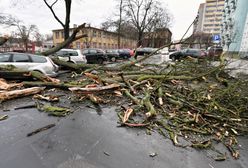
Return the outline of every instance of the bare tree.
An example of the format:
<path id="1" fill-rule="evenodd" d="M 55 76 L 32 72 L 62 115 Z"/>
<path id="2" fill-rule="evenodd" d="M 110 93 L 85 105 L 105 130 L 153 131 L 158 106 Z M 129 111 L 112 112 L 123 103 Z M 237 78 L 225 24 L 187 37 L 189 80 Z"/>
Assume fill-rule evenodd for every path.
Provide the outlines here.
<path id="1" fill-rule="evenodd" d="M 119 13 L 118 28 L 117 30 L 118 34 L 118 48 L 120 48 L 120 44 L 121 32 L 121 26 L 123 21 L 123 17 L 122 14 L 123 16 L 123 11 L 124 5 L 123 4 L 123 0 L 120 0 L 119 7 Z"/>
<path id="2" fill-rule="evenodd" d="M 131 22 L 137 30 L 138 34 L 138 45 L 139 47 L 142 43 L 142 41 L 144 34 L 145 31 L 152 22 L 160 15 L 161 15 L 161 7 L 158 7 L 162 4 L 155 0 L 126 0 L 127 8 L 126 7 L 126 12 L 127 16 Z"/>
<path id="3" fill-rule="evenodd" d="M 63 22 L 57 15 L 54 10 L 54 5 L 55 5 L 61 0 L 53 0 L 53 1 L 49 3 L 49 0 L 43 0 L 46 5 L 50 10 L 52 13 L 54 17 L 57 21 L 62 26 L 64 30 L 64 40 L 68 39 L 70 35 L 70 22 L 71 8 L 72 0 L 64 0 L 65 6 L 65 13 L 66 11 L 65 21 Z"/>
<path id="4" fill-rule="evenodd" d="M 15 25 L 17 28 L 16 34 L 18 38 L 19 37 L 20 38 L 25 48 L 25 51 L 28 51 L 28 45 L 30 41 L 30 38 L 31 34 L 35 33 L 35 31 L 36 33 L 38 29 L 36 25 L 31 25 L 25 26 L 27 25 L 21 25 L 20 23 L 16 23 L 16 25 Z"/>

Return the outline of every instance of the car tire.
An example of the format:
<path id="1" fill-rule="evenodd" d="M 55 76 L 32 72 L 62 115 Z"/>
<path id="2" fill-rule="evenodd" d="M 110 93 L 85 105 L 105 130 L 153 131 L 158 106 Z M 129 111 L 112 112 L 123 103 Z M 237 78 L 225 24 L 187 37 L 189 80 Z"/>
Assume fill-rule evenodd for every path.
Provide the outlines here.
<path id="1" fill-rule="evenodd" d="M 98 58 L 97 60 L 97 64 L 103 64 L 104 61 L 103 58 Z"/>
<path id="2" fill-rule="evenodd" d="M 176 57 L 174 56 L 172 56 L 171 59 L 172 61 L 176 61 Z"/>
<path id="3" fill-rule="evenodd" d="M 116 60 L 116 57 L 112 57 L 110 60 L 113 62 L 116 62 L 117 58 Z"/>

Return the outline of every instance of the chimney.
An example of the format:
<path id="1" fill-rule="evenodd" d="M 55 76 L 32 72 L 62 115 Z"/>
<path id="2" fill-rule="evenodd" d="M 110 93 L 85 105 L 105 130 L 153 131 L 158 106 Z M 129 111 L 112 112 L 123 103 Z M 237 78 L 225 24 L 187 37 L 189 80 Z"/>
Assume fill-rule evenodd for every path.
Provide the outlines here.
<path id="1" fill-rule="evenodd" d="M 73 28 L 77 28 L 77 24 L 73 24 Z"/>

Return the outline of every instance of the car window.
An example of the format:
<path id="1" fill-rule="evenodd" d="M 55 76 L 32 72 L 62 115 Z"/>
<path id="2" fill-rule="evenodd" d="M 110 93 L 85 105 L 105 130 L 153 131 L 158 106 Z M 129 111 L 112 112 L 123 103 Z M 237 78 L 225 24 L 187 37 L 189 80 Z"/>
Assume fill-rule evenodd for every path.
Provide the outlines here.
<path id="1" fill-rule="evenodd" d="M 22 54 L 14 54 L 13 57 L 13 62 L 30 62 L 29 57 L 28 55 Z"/>
<path id="2" fill-rule="evenodd" d="M 37 63 L 43 63 L 47 62 L 46 58 L 45 58 L 41 56 L 34 55 L 30 55 L 32 60 L 32 62 Z"/>
<path id="3" fill-rule="evenodd" d="M 68 51 L 67 54 L 69 56 L 78 56 L 78 52 L 76 51 Z"/>
<path id="4" fill-rule="evenodd" d="M 96 54 L 98 52 L 95 50 L 89 50 L 89 53 L 92 54 Z"/>
<path id="5" fill-rule="evenodd" d="M 97 50 L 97 53 L 104 53 L 104 51 L 102 50 Z"/>
<path id="6" fill-rule="evenodd" d="M 88 54 L 88 50 L 84 50 L 83 53 L 84 54 Z"/>
<path id="7" fill-rule="evenodd" d="M 10 55 L 8 54 L 1 54 L 0 57 L 0 62 L 9 62 Z"/>

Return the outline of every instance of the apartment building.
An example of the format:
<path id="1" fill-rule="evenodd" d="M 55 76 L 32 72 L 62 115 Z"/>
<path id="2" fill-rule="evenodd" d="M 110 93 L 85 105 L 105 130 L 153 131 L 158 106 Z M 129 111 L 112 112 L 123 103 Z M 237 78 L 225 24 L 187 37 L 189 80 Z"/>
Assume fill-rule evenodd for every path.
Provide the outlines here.
<path id="1" fill-rule="evenodd" d="M 225 7 L 223 18 L 222 28 L 221 32 L 222 38 L 222 44 L 224 48 L 225 49 L 231 52 L 240 52 L 240 56 L 243 57 L 248 57 L 248 0 L 225 0 Z"/>
<path id="2" fill-rule="evenodd" d="M 194 26 L 194 31 L 196 32 L 200 32 L 212 34 L 220 34 L 221 30 L 222 17 L 224 8 L 225 0 L 206 0 L 206 2 L 201 4 L 200 4 L 198 12 L 198 21 Z"/>
<path id="3" fill-rule="evenodd" d="M 73 48 L 77 49 L 90 48 L 112 49 L 117 49 L 118 47 L 118 34 L 114 32 L 107 31 L 93 27 L 85 27 L 82 32 L 78 33 L 78 35 L 82 34 L 86 34 L 89 36 L 86 38 L 82 38 L 78 40 L 73 42 L 70 47 Z M 120 37 L 120 48 L 135 48 L 137 44 L 137 40 L 124 37 Z M 58 30 L 53 30 L 53 41 L 54 45 L 56 45 L 64 41 L 64 34 L 63 29 L 56 29 Z M 70 29 L 70 35 L 76 27 L 77 26 L 73 26 L 75 27 Z"/>

